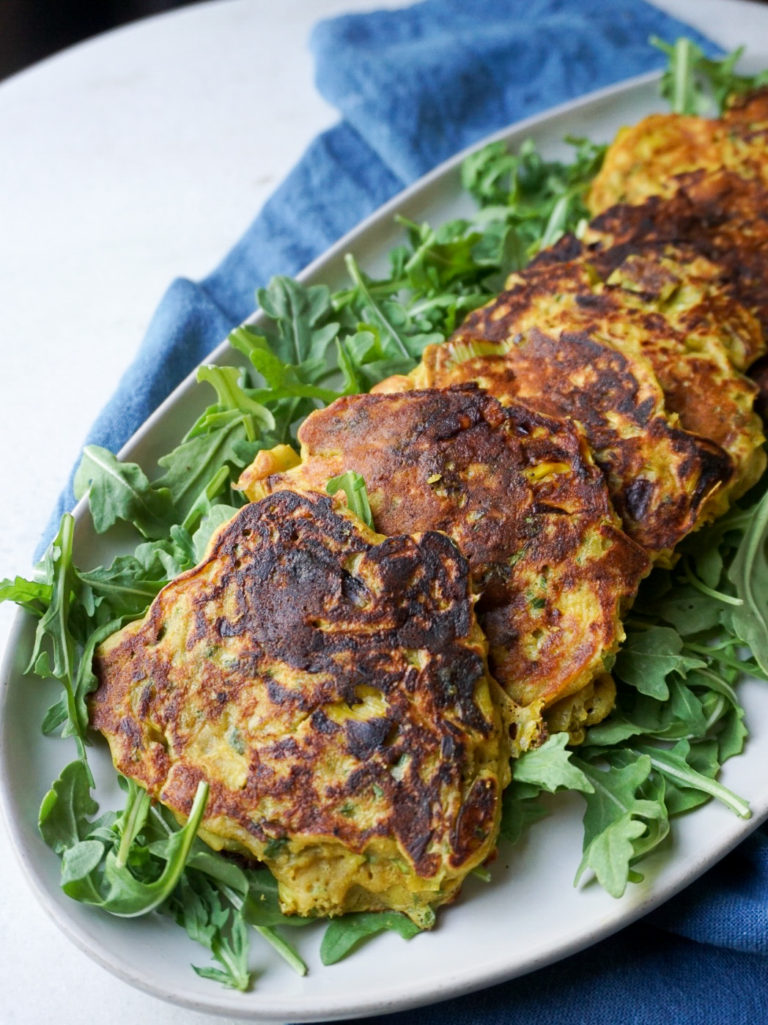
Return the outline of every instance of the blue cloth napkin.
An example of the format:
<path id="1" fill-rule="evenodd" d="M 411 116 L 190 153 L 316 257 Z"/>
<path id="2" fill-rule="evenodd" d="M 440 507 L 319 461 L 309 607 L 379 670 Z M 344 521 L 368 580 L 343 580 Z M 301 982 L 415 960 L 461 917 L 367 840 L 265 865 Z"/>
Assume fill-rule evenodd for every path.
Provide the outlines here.
<path id="1" fill-rule="evenodd" d="M 670 41 L 686 33 L 711 53 L 718 49 L 661 11 L 637 0 L 429 0 L 407 9 L 343 17 L 319 24 L 312 37 L 319 90 L 340 110 L 341 122 L 318 138 L 220 265 L 201 282 L 178 279 L 169 286 L 132 366 L 86 440 L 117 450 L 177 383 L 240 321 L 252 312 L 255 290 L 276 273 L 294 274 L 389 197 L 454 152 L 516 120 L 593 89 L 660 66 L 663 58 L 646 43 L 651 34 Z M 540 1025 L 697 1024 L 734 1025 L 768 1020 L 768 836 L 759 830 L 706 876 L 660 910 L 611 939 L 535 974 L 441 1005 L 375 1019 L 376 1025 Z M 71 491 L 63 496 L 45 539 L 49 540 L 60 512 L 72 505 Z"/>

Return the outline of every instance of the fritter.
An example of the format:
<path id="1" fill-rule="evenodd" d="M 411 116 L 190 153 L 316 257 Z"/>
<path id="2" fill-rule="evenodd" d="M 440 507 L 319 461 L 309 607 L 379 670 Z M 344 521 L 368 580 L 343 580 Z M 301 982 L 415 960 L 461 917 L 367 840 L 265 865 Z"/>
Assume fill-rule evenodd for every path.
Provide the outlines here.
<path id="1" fill-rule="evenodd" d="M 479 598 L 478 618 L 489 639 L 489 663 L 492 673 L 527 716 L 517 712 L 516 750 L 527 748 L 534 739 L 540 710 L 590 686 L 591 715 L 602 718 L 612 707 L 612 681 L 603 679 L 595 692 L 594 680 L 604 673 L 624 635 L 619 616 L 650 566 L 646 554 L 621 532 L 601 474 L 591 460 L 581 435 L 566 423 L 513 402 L 505 408 L 491 396 L 473 387 L 347 396 L 310 415 L 300 428 L 301 462 L 296 468 L 269 476 L 276 463 L 260 459 L 239 481 L 251 499 L 281 488 L 324 490 L 328 479 L 351 469 L 364 477 L 376 529 L 387 535 L 437 529 L 450 536 L 468 559 Z M 587 704 L 574 709 L 575 730 Z"/>
<path id="2" fill-rule="evenodd" d="M 622 128 L 607 151 L 602 168 L 593 182 L 588 197 L 590 212 L 597 213 L 617 203 L 640 203 L 652 195 L 671 196 L 678 189 L 677 176 L 699 169 L 711 172 L 726 169 L 743 178 L 757 180 L 768 186 L 768 88 L 735 99 L 721 118 L 712 119 L 671 113 L 650 115 L 634 125 Z"/>
<path id="3" fill-rule="evenodd" d="M 746 179 L 724 170 L 711 173 L 697 171 L 677 177 L 677 191 L 669 198 L 654 196 L 637 205 L 621 204 L 611 207 L 590 222 L 580 242 L 570 237 L 557 244 L 547 259 L 572 259 L 581 253 L 586 256 L 604 279 L 631 254 L 663 253 L 672 245 L 690 255 L 702 256 L 719 269 L 718 280 L 729 296 L 743 305 L 759 322 L 764 338 L 768 338 L 768 276 L 765 269 L 768 265 L 768 188 L 759 181 Z M 764 340 L 760 350 L 765 351 Z"/>
<path id="4" fill-rule="evenodd" d="M 324 496 L 279 492 L 244 508 L 217 533 L 203 562 L 164 587 L 142 621 L 129 625 L 101 644 L 94 664 L 100 683 L 91 700 L 92 722 L 108 739 L 116 767 L 181 817 L 187 816 L 199 779 L 211 787 L 201 835 L 210 845 L 244 853 L 267 864 L 277 879 L 282 907 L 288 913 L 323 916 L 370 909 L 397 909 L 427 927 L 435 906 L 453 898 L 466 875 L 493 852 L 500 818 L 500 797 L 509 777 L 508 728 L 501 715 L 506 698 L 486 671 L 486 644 L 475 618 L 467 562 L 449 538 L 436 532 L 382 538 Z"/>
<path id="5" fill-rule="evenodd" d="M 668 256 L 651 254 L 629 256 L 604 283 L 585 260 L 532 266 L 510 278 L 505 296 L 504 320 L 507 332 L 522 332 L 534 327 L 558 335 L 564 331 L 583 331 L 625 354 L 647 357 L 663 391 L 666 409 L 677 417 L 682 428 L 717 443 L 730 456 L 735 471 L 728 485 L 716 491 L 700 515 L 710 517 L 724 513 L 732 500 L 742 494 L 758 480 L 765 467 L 762 421 L 753 408 L 758 387 L 732 365 L 748 351 L 759 351 L 761 337 L 758 325 L 741 306 L 704 278 L 688 274 L 686 266 Z"/>
<path id="6" fill-rule="evenodd" d="M 444 387 L 473 380 L 503 403 L 522 402 L 550 416 L 569 418 L 583 431 L 596 462 L 605 474 L 610 496 L 622 520 L 624 530 L 656 560 L 667 560 L 676 544 L 699 524 L 704 511 L 715 493 L 731 480 L 731 458 L 716 444 L 683 430 L 666 410 L 663 393 L 648 359 L 616 350 L 588 331 L 545 332 L 538 328 L 516 331 L 513 301 L 504 292 L 496 300 L 469 315 L 460 329 L 446 343 L 425 348 L 421 363 L 413 374 L 414 386 Z"/>

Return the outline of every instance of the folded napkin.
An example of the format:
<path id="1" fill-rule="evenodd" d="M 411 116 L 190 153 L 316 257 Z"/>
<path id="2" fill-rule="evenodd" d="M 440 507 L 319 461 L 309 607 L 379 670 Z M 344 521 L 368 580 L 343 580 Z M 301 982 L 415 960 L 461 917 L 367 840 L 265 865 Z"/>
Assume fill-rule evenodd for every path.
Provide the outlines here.
<path id="1" fill-rule="evenodd" d="M 342 17 L 319 24 L 312 37 L 320 92 L 340 110 L 341 122 L 318 138 L 222 263 L 203 281 L 176 280 L 170 285 L 134 362 L 86 440 L 117 450 L 177 383 L 240 321 L 252 312 L 255 290 L 276 273 L 294 274 L 389 197 L 459 149 L 516 120 L 593 89 L 660 66 L 664 59 L 646 42 L 652 34 L 670 41 L 686 33 L 712 54 L 717 48 L 656 8 L 635 0 L 427 0 L 408 9 Z M 659 911 L 611 939 L 535 974 L 445 1004 L 375 1019 L 388 1025 L 512 1025 L 616 1023 L 734 1025 L 768 1019 L 768 840 L 760 830 L 705 877 Z M 46 540 L 73 497 L 68 491 L 54 515 Z"/>

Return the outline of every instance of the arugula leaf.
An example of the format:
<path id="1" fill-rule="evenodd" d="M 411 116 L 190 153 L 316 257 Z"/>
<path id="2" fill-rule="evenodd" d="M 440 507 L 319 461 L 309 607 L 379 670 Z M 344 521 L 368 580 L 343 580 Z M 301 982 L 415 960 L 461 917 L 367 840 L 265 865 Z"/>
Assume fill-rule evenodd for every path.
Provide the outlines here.
<path id="1" fill-rule="evenodd" d="M 151 572 L 134 556 L 118 556 L 109 567 L 97 567 L 88 571 L 77 570 L 78 589 L 80 600 L 92 602 L 92 618 L 100 617 L 102 612 L 112 616 L 117 613 L 127 615 L 141 615 L 169 578 L 163 566 L 155 565 Z"/>
<path id="2" fill-rule="evenodd" d="M 403 913 L 391 912 L 364 912 L 345 915 L 337 919 L 332 919 L 326 929 L 321 943 L 320 954 L 322 963 L 327 966 L 337 963 L 346 957 L 362 943 L 373 936 L 385 931 L 394 931 L 408 941 L 422 930 Z"/>
<path id="3" fill-rule="evenodd" d="M 139 465 L 120 462 L 111 452 L 100 446 L 90 445 L 85 447 L 74 481 L 74 491 L 78 499 L 88 493 L 91 514 L 96 532 L 103 533 L 120 520 L 133 524 L 140 533 L 151 539 L 158 539 L 166 536 L 175 519 L 171 494 L 167 488 L 152 486 Z"/>
<path id="4" fill-rule="evenodd" d="M 648 756 L 652 768 L 674 781 L 676 785 L 703 792 L 719 800 L 742 818 L 749 818 L 751 814 L 748 803 L 715 780 L 695 770 L 689 763 L 686 757 L 690 749 L 688 742 L 682 739 L 674 748 L 670 749 L 643 744 L 638 745 L 637 749 L 643 757 Z"/>
<path id="5" fill-rule="evenodd" d="M 586 808 L 584 819 L 583 857 L 576 874 L 575 884 L 579 882 L 587 869 L 591 869 L 601 884 L 612 896 L 619 897 L 624 893 L 629 877 L 631 862 L 649 847 L 641 842 L 654 823 L 654 843 L 661 842 L 668 830 L 668 816 L 662 800 L 657 796 L 650 798 L 644 796 L 642 788 L 647 782 L 653 768 L 650 756 L 643 754 L 625 766 L 609 760 L 607 768 L 600 768 L 581 759 L 575 759 L 575 763 L 582 771 L 592 785 L 592 791 L 585 794 Z"/>
<path id="6" fill-rule="evenodd" d="M 65 767 L 43 799 L 38 816 L 39 829 L 47 845 L 59 855 L 88 836 L 92 828 L 92 820 L 100 808 L 91 795 L 92 783 L 86 767 L 81 760 L 76 760 Z"/>
<path id="7" fill-rule="evenodd" d="M 270 325 L 265 333 L 272 350 L 283 363 L 298 367 L 323 365 L 329 344 L 338 333 L 338 324 L 330 318 L 333 311 L 330 290 L 324 285 L 305 286 L 287 277 L 278 276 L 272 279 L 267 288 L 257 290 L 257 300 L 260 307 L 270 319 Z"/>
<path id="8" fill-rule="evenodd" d="M 682 639 L 676 631 L 664 626 L 651 626 L 647 630 L 630 632 L 616 660 L 615 670 L 620 679 L 636 688 L 640 693 L 663 700 L 669 697 L 668 677 L 673 673 L 684 675 L 689 669 L 705 667 L 705 663 L 700 659 L 684 654 Z"/>
<path id="9" fill-rule="evenodd" d="M 512 781 L 503 794 L 500 839 L 512 844 L 517 843 L 528 828 L 548 814 L 548 807 L 541 799 L 543 793 L 554 793 L 561 789 L 570 789 L 587 793 L 592 789 L 592 785 L 585 775 L 572 761 L 573 752 L 567 749 L 569 738 L 567 733 L 552 734 L 541 746 L 525 752 L 512 762 Z"/>
<path id="10" fill-rule="evenodd" d="M 601 166 L 607 146 L 593 144 L 587 139 L 570 137 L 565 140 L 576 148 L 575 159 L 570 163 L 544 160 L 530 140 L 524 142 L 517 153 L 510 153 L 503 142 L 491 143 L 468 157 L 462 167 L 462 183 L 482 208 L 491 209 L 498 220 L 505 222 L 513 234 L 506 239 L 507 252 L 514 255 L 512 269 L 520 269 L 539 250 L 554 243 L 567 231 L 574 231 L 589 217 L 584 198 L 590 183 Z"/>
<path id="11" fill-rule="evenodd" d="M 348 272 L 355 286 L 354 297 L 357 301 L 361 323 L 380 335 L 383 345 L 399 358 L 414 364 L 428 344 L 443 342 L 444 338 L 440 332 L 424 331 L 422 326 L 406 307 L 394 298 L 377 298 L 370 287 L 367 278 L 352 255 L 348 254 L 345 260 Z"/>
<path id="12" fill-rule="evenodd" d="M 741 604 L 728 609 L 729 621 L 734 634 L 746 643 L 763 671 L 768 673 L 768 558 L 765 553 L 768 542 L 768 492 L 754 511 L 727 573 L 728 578 L 734 586 Z"/>
<path id="13" fill-rule="evenodd" d="M 12 601 L 38 618 L 42 616 L 50 603 L 52 592 L 51 584 L 42 581 L 30 580 L 17 575 L 13 580 L 7 579 L 0 580 L 0 602 L 7 601 Z"/>
<path id="14" fill-rule="evenodd" d="M 226 366 L 204 365 L 197 370 L 197 380 L 208 382 L 215 389 L 218 399 L 218 405 L 210 410 L 197 423 L 190 434 L 203 433 L 208 429 L 208 419 L 212 416 L 219 416 L 223 413 L 233 413 L 242 414 L 242 422 L 249 440 L 253 441 L 260 433 L 271 431 L 275 427 L 274 417 L 268 409 L 247 393 L 240 383 L 242 372 L 239 368 Z"/>
<path id="15" fill-rule="evenodd" d="M 205 810 L 209 788 L 203 781 L 199 784 L 186 825 L 166 837 L 161 856 L 165 863 L 158 877 L 149 880 L 137 878 L 128 865 L 133 841 L 145 822 L 150 798 L 134 783 L 130 782 L 126 807 L 116 823 L 117 848 L 96 835 L 99 824 L 90 820 L 99 808 L 90 793 L 92 783 L 85 764 L 79 760 L 65 768 L 42 802 L 39 818 L 39 827 L 46 842 L 62 856 L 62 887 L 68 895 L 120 917 L 138 917 L 158 907 L 171 895 L 180 878 Z"/>
<path id="16" fill-rule="evenodd" d="M 44 678 L 52 676 L 58 679 L 64 688 L 61 721 L 66 721 L 69 735 L 74 737 L 78 755 L 91 781 L 90 770 L 87 766 L 86 744 L 87 714 L 83 702 L 78 699 L 78 670 L 76 666 L 76 643 L 70 627 L 70 615 L 75 579 L 75 571 L 72 561 L 72 549 L 74 530 L 74 518 L 66 513 L 62 518 L 59 531 L 44 557 L 42 567 L 51 588 L 50 603 L 37 624 L 33 649 L 27 669 Z M 54 662 L 50 661 L 47 643 L 52 651 Z"/>
<path id="17" fill-rule="evenodd" d="M 219 403 L 208 408 L 187 433 L 178 446 L 157 461 L 166 470 L 154 486 L 169 492 L 176 510 L 175 521 L 190 531 L 235 472 L 239 473 L 253 458 L 263 443 L 272 444 L 269 433 L 275 426 L 274 415 L 257 398 L 257 393 L 245 389 L 240 383 L 241 371 L 232 368 L 203 366 L 198 371 L 198 380 L 208 383 L 216 390 Z"/>
<path id="18" fill-rule="evenodd" d="M 183 875 L 169 905 L 170 912 L 192 939 L 206 947 L 219 964 L 220 968 L 192 966 L 195 972 L 201 977 L 216 981 L 230 988 L 245 991 L 250 988 L 251 976 L 248 966 L 248 956 L 249 946 L 247 928 L 242 913 L 223 899 L 220 890 L 208 880 L 204 874 L 191 870 Z"/>
<path id="19" fill-rule="evenodd" d="M 264 379 L 267 385 L 268 391 L 263 393 L 265 401 L 275 406 L 277 400 L 287 398 L 297 398 L 316 399 L 323 403 L 331 402 L 340 394 L 333 389 L 321 387 L 311 382 L 313 378 L 318 372 L 324 377 L 328 375 L 325 360 L 312 361 L 303 365 L 295 365 L 283 362 L 272 350 L 266 337 L 257 333 L 248 327 L 244 326 L 235 329 L 229 336 L 230 344 L 245 355 Z M 328 340 L 336 338 L 335 330 Z"/>
<path id="20" fill-rule="evenodd" d="M 566 750 L 569 739 L 568 733 L 557 733 L 552 735 L 541 745 L 523 753 L 513 764 L 513 781 L 518 784 L 527 783 L 547 792 L 553 793 L 562 788 L 586 792 L 592 792 L 592 784 L 583 772 L 572 760 L 572 751 Z"/>
<path id="21" fill-rule="evenodd" d="M 193 537 L 195 556 L 195 561 L 198 562 L 202 560 L 207 550 L 211 540 L 218 528 L 229 522 L 238 511 L 237 507 L 222 504 L 212 505 L 202 519 L 198 528 Z"/>
<path id="22" fill-rule="evenodd" d="M 657 617 L 672 625 L 681 637 L 696 635 L 716 627 L 720 624 L 723 616 L 723 607 L 709 596 L 688 583 L 675 587 L 670 595 L 653 604 Z"/>
<path id="23" fill-rule="evenodd" d="M 518 843 L 528 828 L 549 814 L 549 809 L 541 799 L 541 791 L 535 787 L 524 789 L 513 782 L 507 787 L 502 796 L 502 818 L 499 839 L 511 844 Z"/>
<path id="24" fill-rule="evenodd" d="M 341 489 L 346 496 L 349 509 L 370 528 L 374 530 L 374 524 L 366 487 L 365 481 L 362 475 L 354 471 L 347 471 L 328 480 L 326 490 L 329 495 L 334 495 Z"/>

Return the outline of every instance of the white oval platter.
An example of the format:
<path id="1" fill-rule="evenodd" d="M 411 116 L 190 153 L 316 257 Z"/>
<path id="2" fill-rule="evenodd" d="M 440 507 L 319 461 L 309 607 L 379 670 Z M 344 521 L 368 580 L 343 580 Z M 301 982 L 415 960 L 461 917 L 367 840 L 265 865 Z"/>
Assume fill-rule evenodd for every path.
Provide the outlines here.
<path id="1" fill-rule="evenodd" d="M 555 798 L 551 815 L 533 828 L 518 848 L 502 850 L 491 870 L 491 883 L 469 880 L 458 903 L 440 913 L 437 929 L 407 943 L 392 934 L 379 936 L 337 966 L 323 968 L 318 953 L 322 925 L 291 933 L 311 971 L 300 979 L 255 935 L 250 956 L 256 976 L 253 990 L 243 995 L 197 977 L 189 965 L 207 963 L 207 952 L 194 945 L 174 923 L 156 914 L 140 920 L 115 919 L 69 900 L 59 888 L 59 863 L 36 830 L 40 799 L 74 752 L 69 742 L 41 736 L 39 724 L 56 688 L 23 675 L 35 627 L 29 616 L 18 613 L 1 670 L 0 793 L 15 849 L 39 900 L 73 942 L 116 976 L 161 998 L 201 1011 L 263 1022 L 318 1021 L 379 1014 L 439 1001 L 527 973 L 578 951 L 632 922 L 695 880 L 768 816 L 768 685 L 748 680 L 740 690 L 751 735 L 745 754 L 727 763 L 722 781 L 751 802 L 753 817 L 745 822 L 714 802 L 676 821 L 672 838 L 662 850 L 643 864 L 644 879 L 616 901 L 594 884 L 575 889 L 572 882 L 581 854 L 581 809 L 577 797 Z M 461 153 L 384 206 L 301 274 L 302 280 L 322 281 L 334 288 L 344 280 L 343 256 L 350 251 L 371 274 L 383 268 L 386 253 L 401 237 L 394 214 L 433 224 L 472 212 L 471 201 L 461 194 L 459 184 Z M 514 146 L 531 137 L 548 157 L 570 153 L 563 136 L 584 135 L 598 141 L 610 141 L 618 127 L 661 107 L 656 73 L 599 92 L 494 135 Z M 189 377 L 127 444 L 121 455 L 151 469 L 157 456 L 171 447 L 209 400 L 205 390 Z M 83 503 L 76 508 L 76 562 L 94 565 L 109 560 L 122 542 L 118 535 L 95 536 Z M 92 757 L 102 805 L 119 804 L 106 748 L 96 744 Z M 207 362 L 234 363 L 238 357 L 222 344 Z"/>

